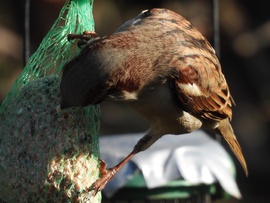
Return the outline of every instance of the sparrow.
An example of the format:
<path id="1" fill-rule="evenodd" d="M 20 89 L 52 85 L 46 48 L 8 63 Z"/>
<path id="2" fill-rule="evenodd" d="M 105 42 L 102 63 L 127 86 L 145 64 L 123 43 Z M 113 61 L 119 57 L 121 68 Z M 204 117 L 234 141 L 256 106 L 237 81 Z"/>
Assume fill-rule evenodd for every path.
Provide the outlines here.
<path id="1" fill-rule="evenodd" d="M 82 34 L 69 34 L 69 40 L 80 39 L 78 43 L 82 48 L 79 54 L 64 66 L 60 86 L 62 97 L 61 109 L 77 106 L 85 106 L 98 104 L 104 101 L 117 101 L 125 103 L 145 117 L 151 126 L 149 130 L 136 144 L 130 154 L 114 167 L 106 169 L 106 164 L 101 161 L 101 177 L 87 189 L 93 191 L 93 195 L 102 190 L 110 179 L 136 154 L 147 149 L 157 140 L 164 135 L 169 134 L 179 135 L 201 129 L 217 134 L 224 138 L 244 169 L 247 176 L 248 174 L 247 165 L 240 146 L 231 125 L 233 101 L 225 78 L 222 72 L 220 63 L 215 51 L 207 40 L 190 22 L 180 15 L 170 10 L 162 8 L 155 8 L 143 11 L 139 15 L 123 24 L 111 35 L 100 38 L 95 32 L 87 31 Z"/>

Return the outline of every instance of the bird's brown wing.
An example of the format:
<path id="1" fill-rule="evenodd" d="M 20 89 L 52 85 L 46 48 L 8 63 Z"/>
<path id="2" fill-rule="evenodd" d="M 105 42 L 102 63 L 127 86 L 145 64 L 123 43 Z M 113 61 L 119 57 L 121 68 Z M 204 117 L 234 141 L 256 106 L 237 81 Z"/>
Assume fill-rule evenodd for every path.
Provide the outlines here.
<path id="1" fill-rule="evenodd" d="M 207 119 L 219 121 L 225 118 L 229 118 L 231 120 L 232 116 L 232 112 L 231 108 L 233 101 L 230 94 L 226 81 L 223 75 L 217 58 L 211 58 L 201 55 L 186 55 L 181 60 L 182 62 L 176 67 L 176 71 L 178 75 L 175 79 L 175 86 L 177 94 L 183 109 L 188 112 L 197 117 Z"/>

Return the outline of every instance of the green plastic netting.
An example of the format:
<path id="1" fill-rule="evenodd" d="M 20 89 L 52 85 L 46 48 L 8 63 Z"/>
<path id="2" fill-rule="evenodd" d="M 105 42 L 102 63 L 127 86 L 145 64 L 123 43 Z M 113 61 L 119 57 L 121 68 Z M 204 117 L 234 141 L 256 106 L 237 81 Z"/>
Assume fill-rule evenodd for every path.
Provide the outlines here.
<path id="1" fill-rule="evenodd" d="M 31 57 L 24 69 L 0 107 L 0 202 L 101 202 L 101 194 L 94 196 L 84 190 L 92 184 L 99 175 L 98 164 L 98 158 L 99 108 L 92 106 L 85 108 L 74 108 L 63 111 L 59 108 L 61 97 L 59 88 L 62 68 L 65 63 L 78 53 L 79 49 L 75 43 L 67 42 L 67 34 L 72 33 L 81 33 L 86 30 L 94 30 L 94 23 L 92 12 L 93 0 L 67 0 L 58 18 L 36 51 Z"/>

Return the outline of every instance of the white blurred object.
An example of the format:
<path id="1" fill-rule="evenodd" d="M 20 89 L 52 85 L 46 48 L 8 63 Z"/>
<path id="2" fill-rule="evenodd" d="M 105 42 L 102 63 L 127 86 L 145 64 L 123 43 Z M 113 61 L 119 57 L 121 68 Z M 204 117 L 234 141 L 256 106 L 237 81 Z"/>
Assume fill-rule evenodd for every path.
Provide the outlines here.
<path id="1" fill-rule="evenodd" d="M 235 167 L 229 155 L 219 143 L 211 138 L 203 131 L 196 131 L 191 133 L 175 136 L 177 135 L 168 135 L 164 136 L 155 143 L 147 150 L 139 153 L 119 171 L 117 175 L 109 182 L 103 191 L 107 197 L 111 197 L 115 192 L 124 186 L 129 179 L 131 179 L 135 171 L 140 169 L 146 182 L 146 186 L 151 189 L 152 188 L 164 186 L 169 182 L 173 180 L 182 178 L 193 185 L 204 184 L 208 185 L 218 181 L 224 190 L 231 195 L 237 198 L 242 198 L 234 177 Z M 137 142 L 145 133 L 137 133 L 134 134 L 102 136 L 100 139 L 100 147 L 101 159 L 105 161 L 108 165 L 108 167 L 112 167 L 123 159 L 133 148 Z"/>

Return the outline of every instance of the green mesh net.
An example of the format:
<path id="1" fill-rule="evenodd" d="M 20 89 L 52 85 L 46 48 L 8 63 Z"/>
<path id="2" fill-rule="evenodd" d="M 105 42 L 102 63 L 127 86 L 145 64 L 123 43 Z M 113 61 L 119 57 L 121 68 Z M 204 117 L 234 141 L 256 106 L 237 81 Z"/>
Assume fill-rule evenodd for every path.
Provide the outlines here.
<path id="1" fill-rule="evenodd" d="M 94 24 L 92 13 L 93 0 L 68 0 L 64 6 L 58 18 L 36 51 L 31 57 L 26 66 L 0 107 L 0 202 L 100 202 L 101 198 L 100 193 L 94 197 L 84 190 L 90 186 L 99 175 L 98 164 L 98 158 L 99 108 L 93 106 L 86 108 L 74 108 L 63 111 L 59 108 L 61 97 L 59 88 L 62 68 L 65 63 L 78 53 L 79 49 L 75 44 L 67 41 L 67 34 L 72 33 L 81 33 L 86 30 L 93 30 Z"/>

